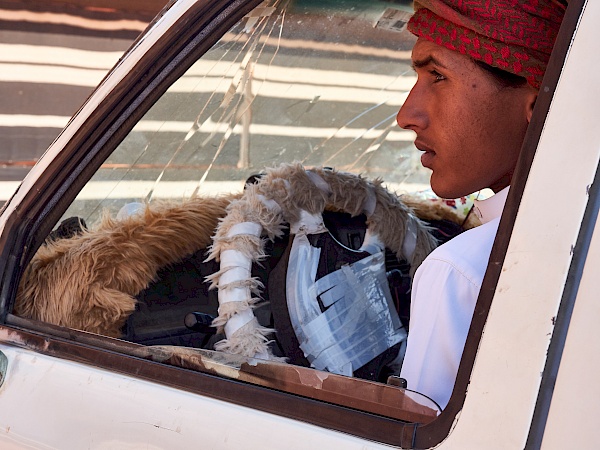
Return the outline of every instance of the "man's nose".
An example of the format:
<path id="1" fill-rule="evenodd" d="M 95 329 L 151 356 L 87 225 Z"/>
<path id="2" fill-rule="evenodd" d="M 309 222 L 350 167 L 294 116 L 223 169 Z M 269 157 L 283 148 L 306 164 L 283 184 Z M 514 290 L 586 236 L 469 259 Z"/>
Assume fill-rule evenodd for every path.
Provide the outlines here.
<path id="1" fill-rule="evenodd" d="M 419 92 L 418 87 L 415 85 L 410 92 L 398 113 L 396 119 L 398 124 L 401 128 L 416 131 L 423 130 L 427 125 L 427 116 L 422 97 Z"/>

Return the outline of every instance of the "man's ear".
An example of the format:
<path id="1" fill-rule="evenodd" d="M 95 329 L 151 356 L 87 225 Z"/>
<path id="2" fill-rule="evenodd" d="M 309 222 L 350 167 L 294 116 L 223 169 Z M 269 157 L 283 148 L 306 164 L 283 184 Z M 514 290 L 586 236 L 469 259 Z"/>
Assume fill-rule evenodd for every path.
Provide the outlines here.
<path id="1" fill-rule="evenodd" d="M 531 87 L 530 86 L 530 90 L 527 94 L 526 103 L 526 118 L 528 123 L 530 123 L 534 108 L 537 99 L 538 93 L 538 91 Z"/>

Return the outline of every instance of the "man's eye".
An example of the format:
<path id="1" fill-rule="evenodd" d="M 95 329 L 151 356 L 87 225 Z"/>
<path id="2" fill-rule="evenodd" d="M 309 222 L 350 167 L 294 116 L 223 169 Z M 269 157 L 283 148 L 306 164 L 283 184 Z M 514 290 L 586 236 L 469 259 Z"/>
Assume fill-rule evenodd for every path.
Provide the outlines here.
<path id="1" fill-rule="evenodd" d="M 434 78 L 436 80 L 433 82 L 438 82 L 446 79 L 445 76 L 444 76 L 435 70 L 431 70 L 430 73 Z"/>

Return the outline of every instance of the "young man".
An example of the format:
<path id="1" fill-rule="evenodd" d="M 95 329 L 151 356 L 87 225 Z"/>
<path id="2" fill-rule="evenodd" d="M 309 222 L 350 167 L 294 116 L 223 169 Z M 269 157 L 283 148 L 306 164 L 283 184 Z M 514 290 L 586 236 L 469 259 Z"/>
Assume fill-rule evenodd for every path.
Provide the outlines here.
<path id="1" fill-rule="evenodd" d="M 458 198 L 488 187 L 497 194 L 487 200 L 476 202 L 475 210 L 484 225 L 464 233 L 431 253 L 417 271 L 413 282 L 410 331 L 401 376 L 407 380 L 408 388 L 426 394 L 444 408 L 450 398 L 466 338 L 508 190 L 545 70 L 565 9 L 563 0 L 418 0 L 408 27 L 418 38 L 412 53 L 413 66 L 419 78 L 397 116 L 399 126 L 416 132 L 415 146 L 423 152 L 421 163 L 431 170 L 431 187 L 439 197 Z"/>

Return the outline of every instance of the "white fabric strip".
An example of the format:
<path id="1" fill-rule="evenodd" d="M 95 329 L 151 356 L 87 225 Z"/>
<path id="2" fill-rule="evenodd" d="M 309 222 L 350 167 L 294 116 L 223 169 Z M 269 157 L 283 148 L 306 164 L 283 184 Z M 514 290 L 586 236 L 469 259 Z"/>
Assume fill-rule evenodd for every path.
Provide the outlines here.
<path id="1" fill-rule="evenodd" d="M 249 270 L 251 269 L 251 260 L 241 252 L 237 250 L 233 249 L 229 249 L 221 252 L 220 257 L 221 264 L 220 265 L 221 269 L 232 267 L 240 267 Z"/>
<path id="2" fill-rule="evenodd" d="M 250 322 L 255 318 L 253 313 L 251 309 L 246 309 L 231 317 L 226 324 L 224 328 L 227 338 L 230 338 L 234 333 L 245 325 Z"/>
<path id="3" fill-rule="evenodd" d="M 242 302 L 247 301 L 251 299 L 251 291 L 249 287 L 234 287 L 236 288 L 225 289 L 221 288 L 218 292 L 218 300 L 220 305 L 225 303 L 238 302 Z"/>
<path id="4" fill-rule="evenodd" d="M 321 312 L 315 297 L 309 291 L 309 287 L 314 283 L 317 271 L 321 252 L 320 248 L 311 246 L 306 235 L 301 234 L 295 236 L 293 240 L 286 277 L 286 300 L 291 322 L 298 339 L 301 342 L 308 339 L 303 333 L 301 324 L 318 316 Z"/>
<path id="5" fill-rule="evenodd" d="M 227 234 L 228 239 L 229 238 L 240 235 L 250 235 L 260 237 L 262 231 L 262 227 L 260 224 L 252 222 L 241 222 L 243 223 L 238 223 L 232 226 Z"/>
<path id="6" fill-rule="evenodd" d="M 252 264 L 251 260 L 239 251 L 230 249 L 222 251 L 220 256 L 221 260 L 220 268 L 224 271 L 219 278 L 218 285 L 222 287 L 237 281 L 246 280 L 251 278 L 251 268 Z"/>
<path id="7" fill-rule="evenodd" d="M 377 201 L 375 193 L 372 186 L 368 185 L 366 190 L 368 195 L 364 203 L 362 208 L 364 213 L 369 217 L 374 213 L 376 207 Z"/>
<path id="8" fill-rule="evenodd" d="M 381 239 L 380 239 L 378 235 L 372 232 L 367 228 L 363 242 L 363 243 L 359 249 L 359 251 L 369 252 L 367 253 L 371 254 L 375 254 L 385 250 L 385 246 Z M 415 243 L 416 246 L 416 240 Z"/>
<path id="9" fill-rule="evenodd" d="M 264 195 L 258 194 L 260 195 L 257 195 L 258 200 L 268 209 L 273 212 L 277 213 L 281 213 L 281 208 L 278 203 L 274 200 L 270 199 L 267 199 Z"/>
<path id="10" fill-rule="evenodd" d="M 250 275 L 251 275 L 250 271 L 242 267 L 232 267 L 226 271 L 220 276 L 218 286 L 222 287 L 235 282 L 250 279 Z"/>
<path id="11" fill-rule="evenodd" d="M 411 261 L 414 253 L 416 249 L 417 241 L 417 225 L 415 219 L 410 215 L 407 222 L 407 227 L 405 236 L 402 248 L 402 251 L 407 261 Z"/>
<path id="12" fill-rule="evenodd" d="M 329 184 L 318 174 L 310 170 L 309 169 L 306 173 L 308 177 L 317 188 L 322 192 L 327 195 L 331 195 L 331 190 Z"/>
<path id="13" fill-rule="evenodd" d="M 290 230 L 292 234 L 297 234 L 301 230 L 307 234 L 317 234 L 326 231 L 323 221 L 322 215 L 319 213 L 313 215 L 304 210 L 300 210 L 300 217 L 299 221 L 290 225 Z"/>

